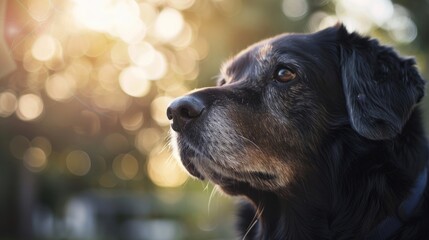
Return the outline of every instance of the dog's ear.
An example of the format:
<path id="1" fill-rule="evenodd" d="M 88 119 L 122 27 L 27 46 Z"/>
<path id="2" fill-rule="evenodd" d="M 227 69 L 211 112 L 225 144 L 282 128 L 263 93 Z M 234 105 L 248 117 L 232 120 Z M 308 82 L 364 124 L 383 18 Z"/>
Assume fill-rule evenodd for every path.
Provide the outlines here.
<path id="1" fill-rule="evenodd" d="M 341 75 L 348 113 L 352 128 L 361 135 L 369 139 L 376 140 L 391 139 L 401 132 L 404 125 L 408 119 L 416 103 L 420 101 L 424 94 L 424 87 L 425 83 L 419 74 L 416 68 L 414 59 L 405 59 L 400 57 L 394 52 L 392 48 L 380 45 L 377 40 L 361 36 L 356 33 L 348 33 L 344 26 L 337 26 L 340 53 Z"/>

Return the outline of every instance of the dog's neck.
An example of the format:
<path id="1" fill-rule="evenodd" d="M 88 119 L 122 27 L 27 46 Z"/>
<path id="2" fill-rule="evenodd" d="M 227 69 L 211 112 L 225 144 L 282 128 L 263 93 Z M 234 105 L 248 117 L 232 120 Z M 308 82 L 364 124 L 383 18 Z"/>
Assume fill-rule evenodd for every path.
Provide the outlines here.
<path id="1" fill-rule="evenodd" d="M 286 200 L 274 194 L 263 194 L 263 197 L 258 198 L 259 204 L 253 218 L 252 222 L 249 222 L 247 228 L 243 225 L 245 231 L 243 239 L 261 239 L 265 240 L 280 239 L 330 239 L 329 219 L 326 213 L 317 207 L 312 205 L 307 200 L 299 201 L 297 197 L 293 199 L 289 198 Z"/>
<path id="2" fill-rule="evenodd" d="M 351 132 L 343 132 L 339 134 L 353 134 L 346 137 L 334 136 L 328 141 L 330 145 L 319 154 L 319 159 L 315 159 L 316 166 L 311 178 L 306 178 L 296 182 L 295 186 L 269 193 L 249 189 L 246 195 L 258 209 L 255 215 L 259 220 L 256 224 L 252 221 L 248 223 L 248 227 L 243 234 L 247 234 L 246 239 L 364 239 L 385 219 L 390 216 L 395 215 L 401 203 L 406 200 L 418 177 L 428 160 L 427 143 L 423 135 L 423 131 L 417 117 L 411 117 L 409 122 L 406 126 L 408 135 L 399 137 L 402 141 L 392 140 L 379 144 L 375 141 L 364 139 Z M 343 166 L 345 158 L 354 159 L 348 166 Z M 360 143 L 364 152 L 356 153 L 360 150 L 355 143 Z M 350 139 L 355 138 L 348 142 L 340 142 L 344 139 Z M 366 156 L 363 159 L 353 156 Z M 353 147 L 348 145 L 354 143 Z"/>

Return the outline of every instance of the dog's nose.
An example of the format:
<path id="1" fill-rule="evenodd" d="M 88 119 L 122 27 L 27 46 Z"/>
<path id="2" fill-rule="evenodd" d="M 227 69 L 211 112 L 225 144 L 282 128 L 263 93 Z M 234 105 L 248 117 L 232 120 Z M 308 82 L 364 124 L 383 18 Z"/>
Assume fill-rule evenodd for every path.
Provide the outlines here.
<path id="1" fill-rule="evenodd" d="M 169 120 L 172 120 L 172 129 L 177 132 L 181 132 L 185 126 L 187 124 L 193 120 L 199 117 L 205 108 L 204 104 L 197 98 L 192 96 L 186 96 L 175 100 L 170 105 L 167 109 L 167 116 Z"/>

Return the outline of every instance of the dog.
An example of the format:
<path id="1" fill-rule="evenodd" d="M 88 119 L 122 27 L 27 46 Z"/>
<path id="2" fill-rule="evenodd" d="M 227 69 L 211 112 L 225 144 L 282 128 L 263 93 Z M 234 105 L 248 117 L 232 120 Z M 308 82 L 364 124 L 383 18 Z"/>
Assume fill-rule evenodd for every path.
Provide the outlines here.
<path id="1" fill-rule="evenodd" d="M 191 175 L 202 180 L 206 179 L 217 185 L 227 194 L 241 197 L 238 226 L 241 239 L 294 239 L 429 239 L 429 193 L 427 179 L 429 152 L 418 105 L 424 95 L 425 83 L 418 71 L 414 59 L 401 57 L 390 47 L 381 44 L 378 40 L 348 31 L 341 23 L 311 34 L 284 34 L 256 43 L 243 51 L 222 66 L 217 86 L 196 90 L 173 101 L 167 109 L 167 116 L 171 121 L 172 146 L 186 169 Z"/>

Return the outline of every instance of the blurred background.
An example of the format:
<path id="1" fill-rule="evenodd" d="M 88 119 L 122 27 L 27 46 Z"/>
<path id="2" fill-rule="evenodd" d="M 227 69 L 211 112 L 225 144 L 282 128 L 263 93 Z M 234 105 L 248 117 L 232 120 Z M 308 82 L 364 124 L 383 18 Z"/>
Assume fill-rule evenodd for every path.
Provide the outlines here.
<path id="1" fill-rule="evenodd" d="M 168 143 L 169 122 L 165 116 L 166 107 L 171 100 L 195 88 L 213 85 L 214 79 L 222 62 L 255 41 L 284 32 L 313 32 L 342 21 L 352 30 L 371 35 L 396 48 L 404 55 L 416 55 L 419 68 L 427 80 L 429 75 L 428 49 L 429 45 L 429 1 L 352 0 L 77 0 L 0 0 L 0 239 L 151 239 L 155 240 L 182 239 L 234 239 L 234 200 L 220 193 L 210 184 L 189 179 L 172 156 Z M 422 105 L 426 108 L 425 123 L 428 119 L 429 108 L 427 97 Z"/>

